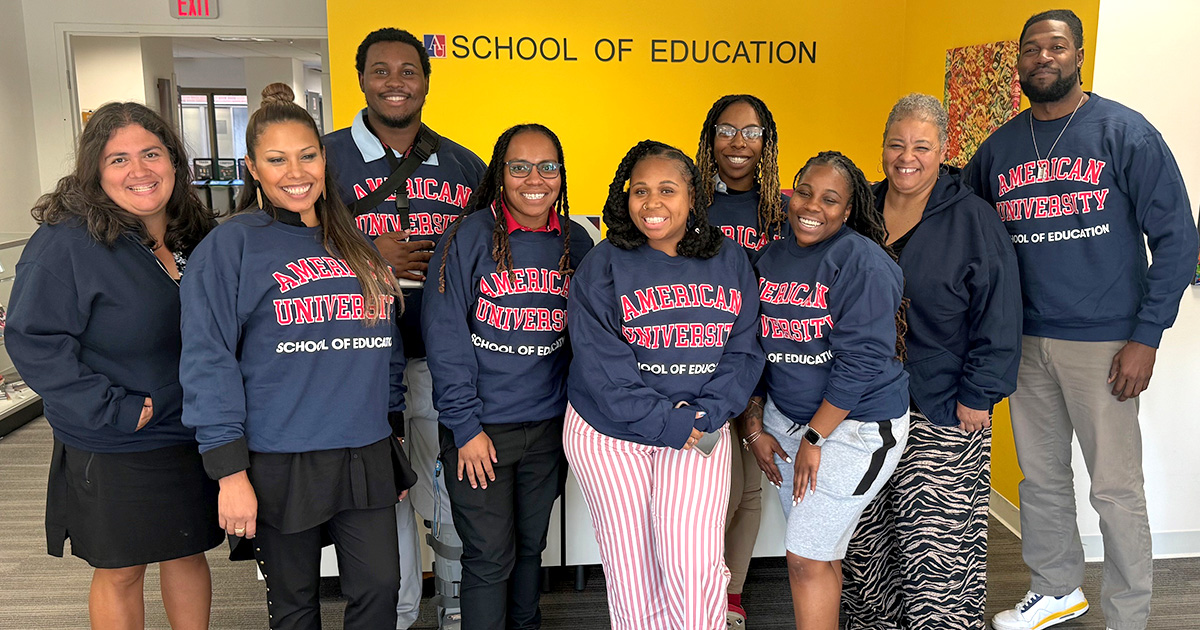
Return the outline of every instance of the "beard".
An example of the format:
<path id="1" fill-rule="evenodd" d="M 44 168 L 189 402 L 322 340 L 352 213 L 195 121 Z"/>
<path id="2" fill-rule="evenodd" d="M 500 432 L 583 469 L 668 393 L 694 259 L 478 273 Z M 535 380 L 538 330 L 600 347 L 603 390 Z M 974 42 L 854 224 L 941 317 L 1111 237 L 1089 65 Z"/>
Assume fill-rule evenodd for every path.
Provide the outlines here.
<path id="1" fill-rule="evenodd" d="M 388 127 L 397 129 L 409 127 L 417 118 L 419 111 L 410 115 L 401 117 L 391 117 L 383 115 L 376 111 L 372 110 L 383 125 Z"/>
<path id="2" fill-rule="evenodd" d="M 1080 84 L 1079 68 L 1077 66 L 1071 74 L 1061 77 L 1046 87 L 1041 88 L 1024 79 L 1020 79 L 1020 85 L 1022 90 L 1031 103 L 1048 103 L 1060 101 L 1071 92 L 1075 86 Z"/>

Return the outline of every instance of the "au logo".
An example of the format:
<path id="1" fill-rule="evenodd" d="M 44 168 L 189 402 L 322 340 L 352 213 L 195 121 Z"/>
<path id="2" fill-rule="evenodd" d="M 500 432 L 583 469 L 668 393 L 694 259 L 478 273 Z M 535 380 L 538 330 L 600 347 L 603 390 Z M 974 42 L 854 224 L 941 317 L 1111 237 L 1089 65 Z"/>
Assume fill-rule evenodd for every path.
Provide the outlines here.
<path id="1" fill-rule="evenodd" d="M 447 58 L 446 36 L 443 34 L 424 34 L 424 45 L 428 55 L 431 58 Z"/>

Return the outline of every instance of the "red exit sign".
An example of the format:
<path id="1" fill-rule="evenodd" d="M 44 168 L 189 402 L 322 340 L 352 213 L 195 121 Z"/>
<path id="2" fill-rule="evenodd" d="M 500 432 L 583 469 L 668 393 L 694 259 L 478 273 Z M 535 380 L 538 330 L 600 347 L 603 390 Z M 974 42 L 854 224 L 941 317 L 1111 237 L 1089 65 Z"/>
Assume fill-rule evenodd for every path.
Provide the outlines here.
<path id="1" fill-rule="evenodd" d="M 211 19 L 219 17 L 218 0 L 168 0 L 171 8 L 171 16 L 178 19 Z"/>

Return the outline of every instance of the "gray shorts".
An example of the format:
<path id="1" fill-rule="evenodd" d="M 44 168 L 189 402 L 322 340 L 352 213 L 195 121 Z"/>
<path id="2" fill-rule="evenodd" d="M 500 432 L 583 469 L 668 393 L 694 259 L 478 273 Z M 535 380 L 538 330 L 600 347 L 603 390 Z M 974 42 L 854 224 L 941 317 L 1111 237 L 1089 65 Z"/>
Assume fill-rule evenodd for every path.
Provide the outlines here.
<path id="1" fill-rule="evenodd" d="M 775 456 L 783 481 L 779 494 L 787 521 L 786 547 L 789 552 L 807 559 L 829 561 L 842 559 L 863 511 L 880 490 L 897 466 L 907 440 L 909 417 L 907 412 L 902 416 L 885 422 L 864 422 L 848 419 L 839 424 L 823 445 L 815 492 L 807 494 L 797 506 L 792 505 L 794 466 Z M 800 444 L 803 428 L 793 430 L 795 426 L 768 398 L 764 411 L 764 427 L 794 459 Z"/>

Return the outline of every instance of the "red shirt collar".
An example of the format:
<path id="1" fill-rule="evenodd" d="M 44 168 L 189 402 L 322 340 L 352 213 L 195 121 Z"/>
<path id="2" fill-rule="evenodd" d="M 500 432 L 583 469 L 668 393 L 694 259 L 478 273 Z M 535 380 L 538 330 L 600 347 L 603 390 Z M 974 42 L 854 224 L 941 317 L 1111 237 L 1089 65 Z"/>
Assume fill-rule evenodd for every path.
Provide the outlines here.
<path id="1" fill-rule="evenodd" d="M 515 220 L 502 199 L 500 202 L 507 232 L 510 234 L 517 231 L 534 232 L 550 232 L 561 233 L 561 227 L 557 214 L 554 210 L 549 214 L 547 224 L 540 228 L 529 228 L 522 225 Z"/>

